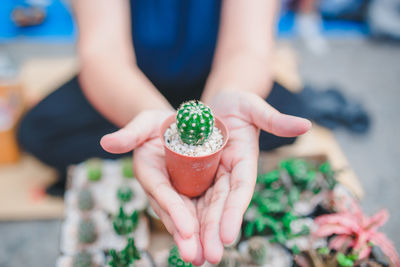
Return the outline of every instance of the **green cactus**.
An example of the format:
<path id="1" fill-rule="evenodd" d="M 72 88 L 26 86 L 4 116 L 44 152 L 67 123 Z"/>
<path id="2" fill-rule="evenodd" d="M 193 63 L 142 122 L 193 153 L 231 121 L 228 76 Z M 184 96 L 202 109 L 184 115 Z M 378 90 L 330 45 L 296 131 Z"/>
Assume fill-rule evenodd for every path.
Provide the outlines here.
<path id="1" fill-rule="evenodd" d="M 127 185 L 123 185 L 119 187 L 117 191 L 117 196 L 118 200 L 122 203 L 126 203 L 130 201 L 132 199 L 133 193 L 132 189 L 128 186 Z"/>
<path id="2" fill-rule="evenodd" d="M 214 124 L 214 118 L 210 108 L 201 102 L 196 100 L 183 103 L 178 110 L 176 119 L 177 121 L 177 128 L 179 132 L 181 140 L 185 143 L 192 145 L 200 145 L 204 143 L 212 133 Z"/>
<path id="3" fill-rule="evenodd" d="M 179 251 L 176 245 L 170 250 L 170 251 L 168 259 L 168 267 L 191 267 L 194 266 L 190 263 L 184 262 L 179 253 Z"/>
<path id="4" fill-rule="evenodd" d="M 257 237 L 252 237 L 248 242 L 248 252 L 252 262 L 258 265 L 262 265 L 266 262 L 267 258 L 267 246 L 268 246 L 267 242 L 268 242 L 265 238 L 256 236 Z"/>
<path id="5" fill-rule="evenodd" d="M 79 191 L 78 196 L 78 208 L 82 211 L 88 211 L 94 208 L 94 202 L 93 197 L 91 191 L 87 189 L 82 189 L 84 190 Z"/>
<path id="6" fill-rule="evenodd" d="M 73 259 L 73 267 L 92 267 L 93 265 L 92 257 L 91 254 L 85 251 L 83 251 L 76 254 Z"/>
<path id="7" fill-rule="evenodd" d="M 122 173 L 125 178 L 133 178 L 134 176 L 133 168 L 132 163 L 132 157 L 126 157 L 122 159 Z"/>
<path id="8" fill-rule="evenodd" d="M 91 181 L 98 181 L 101 179 L 102 175 L 102 160 L 100 159 L 95 158 L 91 159 L 90 158 L 87 162 L 86 160 L 86 164 L 88 179 Z"/>
<path id="9" fill-rule="evenodd" d="M 139 259 L 141 258 L 140 253 L 136 247 L 134 243 L 134 239 L 132 238 L 128 238 L 128 242 L 124 249 L 122 251 L 118 252 L 116 250 L 112 249 L 110 251 L 111 260 L 108 264 L 112 267 L 133 267 L 135 266 L 134 262 Z"/>
<path id="10" fill-rule="evenodd" d="M 89 244 L 94 243 L 97 239 L 97 233 L 96 228 L 94 222 L 90 219 L 83 219 L 79 222 L 78 229 L 78 238 L 79 242 L 85 244 Z"/>
<path id="11" fill-rule="evenodd" d="M 113 225 L 115 232 L 119 235 L 127 235 L 129 234 L 137 227 L 139 218 L 138 213 L 139 212 L 135 211 L 130 215 L 126 214 L 124 211 L 122 206 L 121 205 L 118 215 L 113 218 Z"/>

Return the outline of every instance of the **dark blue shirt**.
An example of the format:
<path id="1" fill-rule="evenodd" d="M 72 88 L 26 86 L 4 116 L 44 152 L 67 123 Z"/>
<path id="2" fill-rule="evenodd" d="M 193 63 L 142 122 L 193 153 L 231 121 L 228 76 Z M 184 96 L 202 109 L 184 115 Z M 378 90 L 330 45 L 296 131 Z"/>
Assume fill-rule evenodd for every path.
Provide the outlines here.
<path id="1" fill-rule="evenodd" d="M 131 0 L 132 31 L 133 41 L 138 65 L 145 74 L 153 83 L 170 101 L 175 102 L 172 98 L 180 95 L 179 100 L 194 98 L 199 98 L 211 66 L 218 33 L 221 1 L 217 0 Z M 173 103 L 175 106 L 180 103 Z"/>

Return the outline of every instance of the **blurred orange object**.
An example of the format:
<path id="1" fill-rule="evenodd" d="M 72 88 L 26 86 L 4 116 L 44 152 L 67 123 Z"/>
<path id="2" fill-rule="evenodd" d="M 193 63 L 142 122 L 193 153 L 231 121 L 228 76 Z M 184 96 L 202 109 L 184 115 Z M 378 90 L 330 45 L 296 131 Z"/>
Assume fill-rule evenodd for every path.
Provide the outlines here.
<path id="1" fill-rule="evenodd" d="M 0 60 L 0 164 L 13 163 L 19 160 L 19 150 L 16 138 L 16 125 L 23 109 L 22 92 L 20 84 L 18 81 L 16 71 L 3 56 Z"/>

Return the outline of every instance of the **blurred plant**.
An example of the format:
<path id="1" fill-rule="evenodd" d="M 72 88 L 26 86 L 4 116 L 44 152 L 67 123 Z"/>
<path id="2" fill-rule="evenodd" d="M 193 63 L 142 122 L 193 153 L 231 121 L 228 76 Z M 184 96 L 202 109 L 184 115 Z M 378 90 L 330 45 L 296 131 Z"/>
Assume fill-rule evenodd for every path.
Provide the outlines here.
<path id="1" fill-rule="evenodd" d="M 267 260 L 268 252 L 267 245 L 268 247 L 268 242 L 265 238 L 258 236 L 254 236 L 248 240 L 248 253 L 252 262 L 255 264 L 259 265 L 263 265 Z"/>
<path id="2" fill-rule="evenodd" d="M 176 245 L 174 245 L 172 249 L 170 251 L 168 259 L 168 267 L 191 267 L 194 266 L 190 263 L 185 262 L 180 256 L 179 251 Z"/>
<path id="3" fill-rule="evenodd" d="M 108 264 L 112 267 L 135 267 L 134 262 L 139 259 L 141 258 L 140 253 L 136 247 L 134 243 L 134 239 L 132 238 L 128 238 L 127 244 L 125 248 L 122 251 L 118 252 L 116 250 L 112 249 L 110 251 L 111 260 Z"/>
<path id="4" fill-rule="evenodd" d="M 356 262 L 359 257 L 355 254 L 346 254 L 341 250 L 336 252 L 331 250 L 327 247 L 323 247 L 316 250 L 309 250 L 304 252 L 304 254 L 295 256 L 295 261 L 298 266 L 305 267 L 338 267 L 336 266 L 345 267 L 349 267 L 356 266 Z"/>
<path id="5" fill-rule="evenodd" d="M 91 219 L 81 219 L 78 226 L 78 238 L 79 242 L 85 244 L 89 244 L 94 243 L 97 239 L 97 232 L 96 227 L 94 223 Z"/>
<path id="6" fill-rule="evenodd" d="M 336 184 L 334 173 L 331 169 L 330 164 L 326 162 L 320 165 L 300 159 L 288 159 L 280 162 L 279 167 L 265 174 L 258 175 L 257 182 L 257 186 L 250 205 L 245 217 L 244 233 L 246 238 L 256 235 L 262 235 L 273 234 L 272 242 L 277 242 L 285 244 L 287 240 L 304 235 L 308 235 L 310 231 L 307 227 L 296 233 L 292 233 L 290 224 L 302 217 L 295 215 L 295 204 L 301 199 L 303 194 L 310 191 L 312 195 L 320 193 L 322 191 L 329 191 L 333 189 Z"/>
<path id="7" fill-rule="evenodd" d="M 74 256 L 73 263 L 73 267 L 92 267 L 93 265 L 92 258 L 91 254 L 85 251 L 83 251 L 78 253 Z"/>
<path id="8" fill-rule="evenodd" d="M 238 267 L 243 266 L 243 261 L 240 254 L 236 249 L 230 248 L 225 248 L 224 251 L 223 255 L 220 262 L 215 266 L 220 267 Z"/>
<path id="9" fill-rule="evenodd" d="M 332 249 L 338 250 L 342 247 L 349 249 L 355 254 L 358 254 L 360 259 L 368 258 L 371 251 L 371 247 L 375 245 L 380 247 L 385 255 L 397 266 L 400 266 L 400 260 L 395 248 L 389 239 L 382 233 L 378 232 L 378 228 L 384 224 L 388 219 L 389 215 L 387 211 L 383 210 L 370 217 L 364 215 L 361 209 L 355 200 L 349 199 L 341 203 L 347 203 L 337 207 L 338 213 L 319 216 L 314 221 L 320 226 L 313 234 L 318 237 L 328 237 L 334 235 L 330 240 L 329 245 Z"/>
<path id="10" fill-rule="evenodd" d="M 132 158 L 133 157 L 126 157 L 121 160 L 122 164 L 122 171 L 123 177 L 128 178 L 132 178 L 134 177 L 134 173 L 132 163 L 133 165 Z"/>
<path id="11" fill-rule="evenodd" d="M 115 231 L 118 235 L 127 235 L 133 232 L 136 227 L 137 227 L 139 219 L 138 211 L 134 211 L 131 215 L 126 214 L 124 211 L 122 206 L 121 205 L 118 215 L 113 217 L 113 227 Z"/>
<path id="12" fill-rule="evenodd" d="M 102 175 L 102 160 L 100 159 L 94 158 L 86 161 L 86 165 L 88 178 L 90 181 L 98 181 L 101 179 Z"/>
<path id="13" fill-rule="evenodd" d="M 78 196 L 78 208 L 82 211 L 88 211 L 94 208 L 94 202 L 93 197 L 91 191 L 87 189 L 82 189 L 84 190 L 79 191 Z"/>
<path id="14" fill-rule="evenodd" d="M 122 203 L 126 203 L 130 201 L 132 199 L 133 193 L 132 189 L 127 185 L 123 185 L 119 187 L 117 191 L 117 196 L 118 200 Z"/>

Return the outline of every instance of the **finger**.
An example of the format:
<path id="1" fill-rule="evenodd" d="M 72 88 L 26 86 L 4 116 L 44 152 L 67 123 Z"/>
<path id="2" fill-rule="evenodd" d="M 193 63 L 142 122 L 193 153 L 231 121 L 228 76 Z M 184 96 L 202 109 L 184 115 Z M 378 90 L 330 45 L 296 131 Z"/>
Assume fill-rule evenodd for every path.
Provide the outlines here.
<path id="1" fill-rule="evenodd" d="M 100 141 L 102 148 L 108 152 L 117 154 L 126 153 L 131 151 L 135 148 L 139 146 L 144 142 L 158 135 L 160 125 L 166 116 L 172 114 L 164 111 L 163 113 L 155 111 L 150 111 L 148 112 L 143 112 L 138 115 L 129 123 L 124 127 L 114 133 L 108 134 L 102 137 Z"/>
<path id="2" fill-rule="evenodd" d="M 177 231 L 175 227 L 173 222 L 168 214 L 164 211 L 161 208 L 154 199 L 153 197 L 149 196 L 148 195 L 149 202 L 154 211 L 160 219 L 166 228 L 169 233 L 173 236 Z"/>
<path id="3" fill-rule="evenodd" d="M 229 192 L 229 174 L 225 172 L 216 178 L 215 183 L 213 187 L 211 199 L 209 204 L 207 210 L 203 216 L 203 222 L 201 225 L 201 234 L 204 253 L 204 256 L 207 261 L 216 265 L 220 260 L 222 256 L 224 248 L 220 238 L 220 224 L 222 215 L 224 208 L 225 202 Z"/>
<path id="4" fill-rule="evenodd" d="M 203 263 L 204 261 L 201 244 L 199 238 L 198 234 L 194 235 L 191 237 L 187 239 L 183 239 L 179 233 L 177 233 L 173 236 L 175 242 L 178 247 L 180 254 L 181 258 L 186 262 L 190 262 Z"/>
<path id="5" fill-rule="evenodd" d="M 149 201 L 155 212 L 160 218 L 170 234 L 174 237 L 175 242 L 177 245 L 181 256 L 183 260 L 188 262 L 191 261 L 195 264 L 200 265 L 204 263 L 204 259 L 201 245 L 199 237 L 198 228 L 196 233 L 188 239 L 184 239 L 179 233 L 175 227 L 169 215 L 163 210 L 161 208 L 153 198 L 149 195 Z"/>
<path id="6" fill-rule="evenodd" d="M 172 187 L 169 181 L 166 170 L 164 174 L 157 166 L 149 165 L 143 158 L 139 150 L 134 155 L 134 168 L 136 171 L 137 177 L 146 192 L 151 195 L 162 209 L 167 212 L 181 236 L 184 238 L 190 238 L 194 233 L 196 220 L 185 204 L 183 200 Z"/>
<path id="7" fill-rule="evenodd" d="M 252 96 L 248 96 L 249 104 L 246 108 L 249 115 L 253 123 L 259 128 L 263 130 L 278 136 L 285 137 L 294 137 L 303 134 L 308 131 L 311 127 L 311 122 L 306 119 L 294 116 L 283 114 L 278 111 L 271 106 L 261 98 L 255 95 L 250 95 Z"/>
<path id="8" fill-rule="evenodd" d="M 221 228 L 220 235 L 222 242 L 226 245 L 232 244 L 238 235 L 241 227 L 243 215 L 247 208 L 251 200 L 256 180 L 257 170 L 257 160 L 250 157 L 245 159 L 236 164 L 233 169 L 231 175 L 231 181 L 230 186 L 231 190 L 226 201 L 221 221 Z"/>

